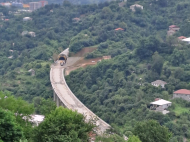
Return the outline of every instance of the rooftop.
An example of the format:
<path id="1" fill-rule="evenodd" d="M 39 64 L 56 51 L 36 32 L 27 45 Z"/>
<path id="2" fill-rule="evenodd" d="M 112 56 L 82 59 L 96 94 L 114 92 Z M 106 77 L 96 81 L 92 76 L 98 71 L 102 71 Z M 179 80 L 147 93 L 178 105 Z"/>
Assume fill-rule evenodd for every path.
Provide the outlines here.
<path id="1" fill-rule="evenodd" d="M 116 31 L 121 30 L 125 30 L 121 28 L 116 28 L 118 29 L 115 29 Z"/>
<path id="2" fill-rule="evenodd" d="M 73 20 L 80 20 L 80 18 L 73 18 Z"/>
<path id="3" fill-rule="evenodd" d="M 142 5 L 137 4 L 135 4 L 133 5 L 132 6 L 142 7 Z"/>
<path id="4" fill-rule="evenodd" d="M 161 80 L 157 80 L 153 82 L 151 83 L 153 84 L 167 84 L 167 83 Z"/>
<path id="5" fill-rule="evenodd" d="M 168 27 L 173 28 L 179 28 L 179 27 L 175 25 L 171 25 Z"/>
<path id="6" fill-rule="evenodd" d="M 176 91 L 175 90 L 174 94 L 185 94 L 190 95 L 190 90 L 185 89 L 181 89 Z"/>
<path id="7" fill-rule="evenodd" d="M 45 116 L 41 115 L 31 115 L 31 119 L 29 121 L 34 122 L 38 121 L 36 122 L 42 122 L 43 121 Z"/>
<path id="8" fill-rule="evenodd" d="M 162 99 L 159 100 L 154 102 L 149 103 L 151 104 L 160 105 L 170 104 L 173 103 Z"/>
<path id="9" fill-rule="evenodd" d="M 190 37 L 188 38 L 182 39 L 182 41 L 186 41 L 190 42 Z"/>
<path id="10" fill-rule="evenodd" d="M 185 39 L 187 37 L 181 36 L 179 37 L 177 38 L 179 39 Z"/>

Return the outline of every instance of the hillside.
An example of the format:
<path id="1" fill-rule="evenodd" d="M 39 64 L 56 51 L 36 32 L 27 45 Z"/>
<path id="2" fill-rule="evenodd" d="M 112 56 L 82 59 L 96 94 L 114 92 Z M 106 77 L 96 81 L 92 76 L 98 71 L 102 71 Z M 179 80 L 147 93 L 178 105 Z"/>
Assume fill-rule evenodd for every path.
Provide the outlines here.
<path id="1" fill-rule="evenodd" d="M 183 89 L 190 89 L 189 80 L 190 69 L 189 66 L 189 51 L 190 46 L 178 41 L 177 37 L 182 36 L 190 37 L 190 30 L 189 15 L 190 5 L 188 0 L 175 0 L 170 1 L 142 0 L 137 3 L 142 5 L 144 9 L 136 8 L 134 13 L 130 8 L 136 1 L 129 1 L 122 6 L 118 6 L 120 2 L 102 3 L 98 5 L 73 5 L 68 2 L 64 2 L 63 5 L 48 5 L 32 13 L 24 13 L 17 16 L 9 12 L 9 9 L 0 7 L 3 13 L 9 21 L 0 21 L 0 87 L 3 91 L 7 90 L 16 96 L 20 96 L 30 102 L 37 96 L 45 98 L 52 98 L 53 94 L 49 79 L 50 64 L 53 63 L 53 54 L 58 54 L 65 48 L 70 47 L 70 51 L 74 54 L 82 49 L 86 47 L 95 47 L 98 49 L 88 54 L 87 53 L 86 58 L 92 58 L 101 57 L 105 55 L 111 55 L 113 59 L 106 61 L 102 61 L 93 67 L 89 67 L 72 72 L 67 78 L 69 86 L 76 96 L 88 107 L 100 117 L 127 136 L 132 134 L 134 125 L 139 121 L 147 119 L 156 119 L 161 125 L 165 125 L 173 134 L 171 141 L 177 141 L 181 142 L 184 138 L 190 139 L 189 120 L 189 103 L 181 100 L 171 100 L 172 96 L 174 90 Z M 149 104 L 156 98 L 162 98 L 174 102 L 168 115 L 159 114 L 149 110 Z M 150 83 L 158 79 L 163 80 L 168 83 L 164 89 L 153 87 Z M 176 25 L 181 28 L 172 36 L 167 37 L 167 32 L 170 25 Z M 23 31 L 35 32 L 36 37 L 32 37 L 30 34 L 22 35 Z M 33 19 L 26 22 L 22 21 L 24 17 L 30 17 Z M 35 70 L 35 75 L 31 77 L 30 69 Z"/>

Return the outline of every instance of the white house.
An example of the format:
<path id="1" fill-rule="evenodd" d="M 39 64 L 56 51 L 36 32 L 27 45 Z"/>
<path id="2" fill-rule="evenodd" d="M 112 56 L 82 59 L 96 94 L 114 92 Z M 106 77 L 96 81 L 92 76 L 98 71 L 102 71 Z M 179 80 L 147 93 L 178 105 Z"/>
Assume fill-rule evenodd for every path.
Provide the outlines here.
<path id="1" fill-rule="evenodd" d="M 150 103 L 152 106 L 151 105 L 150 109 L 161 112 L 164 114 L 166 114 L 170 112 L 166 110 L 170 105 L 171 107 L 172 102 L 171 102 L 161 99 L 158 100 Z"/>
<path id="2" fill-rule="evenodd" d="M 160 87 L 164 88 L 165 87 L 165 83 L 166 85 L 167 83 L 161 80 L 157 80 L 151 83 L 151 84 L 156 87 L 162 86 Z"/>
<path id="3" fill-rule="evenodd" d="M 37 126 L 42 122 L 43 122 L 43 121 L 45 117 L 44 115 L 30 115 L 29 117 L 25 116 L 22 117 L 22 119 L 27 120 Z M 17 115 L 17 114 L 16 113 L 16 115 Z"/>
<path id="4" fill-rule="evenodd" d="M 29 119 L 29 121 L 37 125 L 37 126 L 44 120 L 45 116 L 41 115 L 31 115 L 31 119 Z"/>
<path id="5" fill-rule="evenodd" d="M 32 37 L 36 37 L 35 32 L 28 32 L 28 34 Z"/>
<path id="6" fill-rule="evenodd" d="M 29 21 L 33 19 L 29 17 L 25 17 L 24 16 L 23 21 Z"/>
<path id="7" fill-rule="evenodd" d="M 135 8 L 139 8 L 143 10 L 143 6 L 138 4 L 133 4 L 135 5 L 131 5 L 130 8 L 134 13 L 136 11 Z"/>
<path id="8" fill-rule="evenodd" d="M 183 39 L 181 40 L 187 43 L 190 44 L 190 37 L 188 38 Z"/>

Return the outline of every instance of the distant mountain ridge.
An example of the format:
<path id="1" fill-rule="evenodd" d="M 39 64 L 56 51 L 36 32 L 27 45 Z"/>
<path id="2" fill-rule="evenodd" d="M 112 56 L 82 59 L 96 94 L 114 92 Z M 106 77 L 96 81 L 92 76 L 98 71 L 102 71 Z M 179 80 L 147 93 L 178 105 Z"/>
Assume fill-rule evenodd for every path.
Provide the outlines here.
<path id="1" fill-rule="evenodd" d="M 78 5 L 83 4 L 81 5 L 88 4 L 96 4 L 105 2 L 116 1 L 114 0 L 66 0 L 74 4 L 80 4 Z M 47 0 L 49 4 L 53 4 L 51 3 L 58 4 L 62 4 L 64 0 Z M 27 3 L 31 2 L 40 1 L 38 0 L 17 0 L 17 3 L 18 2 Z M 5 0 L 0 0 L 0 3 L 4 3 L 8 1 Z M 15 0 L 12 2 L 16 1 L 16 0 Z"/>

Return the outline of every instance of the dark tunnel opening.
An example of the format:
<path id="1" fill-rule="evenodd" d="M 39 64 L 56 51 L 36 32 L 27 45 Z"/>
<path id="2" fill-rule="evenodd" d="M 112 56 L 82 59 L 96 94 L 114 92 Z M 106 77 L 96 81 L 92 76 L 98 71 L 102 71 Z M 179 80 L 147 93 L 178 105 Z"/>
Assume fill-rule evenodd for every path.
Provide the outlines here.
<path id="1" fill-rule="evenodd" d="M 59 60 L 66 60 L 65 57 L 59 57 Z"/>

